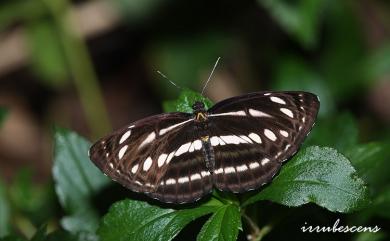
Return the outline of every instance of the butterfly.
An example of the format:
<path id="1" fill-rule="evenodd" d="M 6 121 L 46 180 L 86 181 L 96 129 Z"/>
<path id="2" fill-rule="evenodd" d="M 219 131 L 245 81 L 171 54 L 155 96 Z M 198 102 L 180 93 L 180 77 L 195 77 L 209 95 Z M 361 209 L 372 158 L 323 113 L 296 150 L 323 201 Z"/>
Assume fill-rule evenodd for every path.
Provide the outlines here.
<path id="1" fill-rule="evenodd" d="M 135 192 L 140 192 L 160 201 L 168 203 L 188 203 L 197 201 L 208 194 L 215 188 L 221 191 L 240 193 L 256 189 L 271 181 L 286 160 L 290 159 L 298 150 L 314 124 L 320 105 L 318 97 L 312 93 L 296 91 L 284 92 L 259 92 L 251 93 L 226 99 L 216 104 L 207 110 L 202 102 L 196 101 L 192 107 L 194 113 L 171 112 L 148 117 L 135 122 L 116 131 L 97 141 L 90 149 L 90 158 L 97 167 L 110 178 Z"/>

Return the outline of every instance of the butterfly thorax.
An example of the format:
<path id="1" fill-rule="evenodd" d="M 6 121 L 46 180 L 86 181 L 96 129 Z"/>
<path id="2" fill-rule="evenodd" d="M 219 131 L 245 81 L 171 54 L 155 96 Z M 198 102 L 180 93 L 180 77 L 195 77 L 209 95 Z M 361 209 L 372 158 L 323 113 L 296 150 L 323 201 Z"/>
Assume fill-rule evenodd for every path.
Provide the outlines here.
<path id="1" fill-rule="evenodd" d="M 198 101 L 196 101 L 193 105 L 192 107 L 194 116 L 195 116 L 195 121 L 198 122 L 203 122 L 207 120 L 207 116 L 204 104 L 202 102 Z"/>

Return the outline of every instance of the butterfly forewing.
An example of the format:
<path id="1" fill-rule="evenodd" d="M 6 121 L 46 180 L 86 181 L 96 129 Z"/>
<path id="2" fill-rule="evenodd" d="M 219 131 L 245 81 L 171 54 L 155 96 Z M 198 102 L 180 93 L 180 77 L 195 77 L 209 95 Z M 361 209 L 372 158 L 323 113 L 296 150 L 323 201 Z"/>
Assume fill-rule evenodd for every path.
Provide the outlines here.
<path id="1" fill-rule="evenodd" d="M 201 148 L 196 138 L 194 138 L 194 128 L 193 121 L 190 114 L 180 113 L 170 113 L 150 117 L 136 122 L 97 141 L 90 149 L 90 158 L 103 172 L 114 180 L 134 191 L 146 193 L 147 195 L 165 202 L 171 202 L 178 203 L 194 201 L 200 198 L 211 191 L 212 187 L 211 177 L 203 164 L 203 160 Z M 193 171 L 203 174 L 203 176 L 191 175 Z"/>
<path id="2" fill-rule="evenodd" d="M 316 95 L 305 92 L 257 92 L 227 99 L 218 103 L 207 111 L 201 108 L 200 112 L 194 107 L 194 114 L 180 113 L 171 113 L 154 116 L 138 121 L 101 139 L 90 148 L 90 158 L 103 172 L 114 180 L 134 191 L 144 193 L 163 202 L 178 203 L 194 202 L 212 191 L 213 186 L 222 191 L 241 192 L 255 189 L 270 181 L 280 168 L 283 162 L 296 153 L 299 147 L 312 128 L 319 108 L 319 102 Z"/>

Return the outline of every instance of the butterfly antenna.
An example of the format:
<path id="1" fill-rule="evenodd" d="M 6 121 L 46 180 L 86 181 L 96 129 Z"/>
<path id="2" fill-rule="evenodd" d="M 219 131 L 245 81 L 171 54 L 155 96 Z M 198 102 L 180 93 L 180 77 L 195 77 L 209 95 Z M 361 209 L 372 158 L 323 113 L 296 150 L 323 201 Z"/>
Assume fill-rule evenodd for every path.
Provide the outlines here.
<path id="1" fill-rule="evenodd" d="M 173 85 L 179 89 L 182 90 L 184 89 L 178 85 L 174 82 L 169 79 L 168 77 L 158 70 L 156 72 L 171 83 Z"/>
<path id="2" fill-rule="evenodd" d="M 218 58 L 215 63 L 213 68 L 208 78 L 208 79 L 205 84 L 202 90 L 201 94 L 203 97 L 203 94 L 208 84 L 211 79 L 211 77 L 212 77 L 215 70 L 221 57 L 218 57 Z"/>

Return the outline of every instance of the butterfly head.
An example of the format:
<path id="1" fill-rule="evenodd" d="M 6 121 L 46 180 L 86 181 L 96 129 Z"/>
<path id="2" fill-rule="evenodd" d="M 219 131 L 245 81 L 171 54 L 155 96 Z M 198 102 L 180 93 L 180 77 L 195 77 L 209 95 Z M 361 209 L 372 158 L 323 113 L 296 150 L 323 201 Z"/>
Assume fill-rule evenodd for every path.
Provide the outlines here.
<path id="1" fill-rule="evenodd" d="M 196 101 L 193 105 L 192 107 L 194 115 L 195 115 L 195 119 L 198 121 L 205 121 L 207 119 L 205 107 L 203 103 L 199 101 Z"/>

